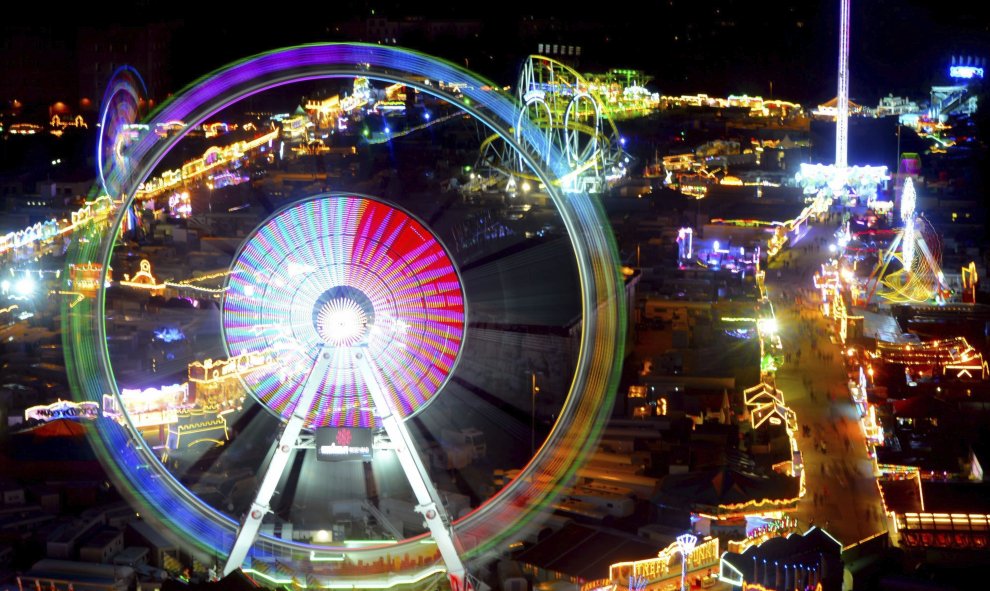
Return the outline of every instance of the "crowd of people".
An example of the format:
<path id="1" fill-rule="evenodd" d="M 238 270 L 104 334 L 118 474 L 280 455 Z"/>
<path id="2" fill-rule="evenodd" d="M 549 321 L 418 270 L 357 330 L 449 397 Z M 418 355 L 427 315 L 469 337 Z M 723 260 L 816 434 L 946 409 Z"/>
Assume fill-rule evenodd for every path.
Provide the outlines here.
<path id="1" fill-rule="evenodd" d="M 788 406 L 796 412 L 801 428 L 800 447 L 807 491 L 798 508 L 797 518 L 807 525 L 826 524 L 840 540 L 851 542 L 883 529 L 881 504 L 876 486 L 872 485 L 873 474 L 858 414 L 849 394 L 846 362 L 831 324 L 821 313 L 820 293 L 813 286 L 813 276 L 829 253 L 830 227 L 826 224 L 811 226 L 805 234 L 781 253 L 770 265 L 768 288 L 774 304 L 782 342 L 784 362 L 776 377 L 778 385 L 783 385 Z"/>

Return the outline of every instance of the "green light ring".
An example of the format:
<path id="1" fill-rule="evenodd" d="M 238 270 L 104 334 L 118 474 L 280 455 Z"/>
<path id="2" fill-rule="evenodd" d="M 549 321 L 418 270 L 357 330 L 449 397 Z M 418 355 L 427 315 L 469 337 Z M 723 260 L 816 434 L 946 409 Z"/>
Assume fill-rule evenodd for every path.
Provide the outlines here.
<path id="1" fill-rule="evenodd" d="M 527 525 L 576 471 L 581 460 L 593 450 L 612 405 L 618 380 L 625 332 L 625 306 L 615 244 L 600 204 L 585 194 L 569 194 L 566 200 L 550 181 L 565 172 L 561 154 L 553 150 L 551 172 L 539 164 L 546 147 L 539 130 L 527 125 L 518 143 L 509 130 L 519 105 L 465 69 L 417 54 L 379 46 L 332 44 L 293 48 L 263 54 L 216 71 L 180 93 L 157 111 L 148 126 L 175 119 L 178 110 L 190 130 L 232 103 L 272 87 L 306 80 L 358 76 L 404 84 L 459 106 L 504 138 L 542 179 L 559 211 L 574 246 L 582 289 L 582 337 L 575 376 L 561 415 L 543 446 L 517 478 L 479 508 L 454 524 L 462 549 L 472 554 L 488 550 Z M 96 300 L 70 308 L 68 298 L 63 305 L 64 342 L 74 391 L 80 399 L 98 400 L 105 391 L 118 395 L 106 345 L 103 318 L 105 294 L 101 289 Z M 182 137 L 181 133 L 162 142 L 145 136 L 134 147 L 134 161 L 139 163 L 129 178 L 127 206 L 133 202 L 136 187 Z M 159 475 L 177 484 L 175 503 L 203 511 L 228 530 L 231 542 L 237 525 L 202 502 L 174 480 L 133 432 L 129 433 L 137 457 L 161 468 Z M 289 60 L 261 81 L 246 73 L 244 68 L 264 59 L 285 59 L 291 52 L 304 51 L 333 58 L 321 64 L 300 66 Z M 112 253 L 113 239 L 78 245 L 68 263 L 101 262 L 106 270 Z M 251 552 L 258 557 L 272 551 L 324 550 L 328 548 L 289 543 L 264 537 Z M 430 78 L 463 83 L 462 93 L 468 100 L 416 81 L 428 73 Z M 233 73 L 234 83 L 221 95 L 205 97 L 202 87 Z M 135 473 L 109 462 L 114 479 L 136 487 Z M 183 540 L 204 551 L 217 552 L 217 541 L 188 535 Z M 104 437 L 97 437 L 97 447 L 106 460 L 118 454 Z M 175 515 L 157 505 L 147 507 L 164 524 Z M 115 236 L 127 207 L 120 207 L 111 231 L 103 237 Z M 418 541 L 422 536 L 388 547 L 389 554 Z M 365 551 L 345 550 L 356 559 L 366 556 Z"/>

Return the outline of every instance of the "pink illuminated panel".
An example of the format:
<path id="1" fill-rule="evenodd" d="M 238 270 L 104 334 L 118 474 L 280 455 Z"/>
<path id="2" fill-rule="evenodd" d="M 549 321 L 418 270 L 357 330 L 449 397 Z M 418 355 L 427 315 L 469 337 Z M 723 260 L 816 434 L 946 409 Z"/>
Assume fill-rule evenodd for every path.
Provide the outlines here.
<path id="1" fill-rule="evenodd" d="M 274 356 L 278 362 L 241 374 L 246 384 L 264 404 L 280 416 L 289 417 L 296 396 L 321 349 L 335 356 L 328 375 L 313 377 L 324 381 L 322 393 L 307 411 L 307 427 L 369 427 L 375 424 L 373 402 L 352 359 L 356 347 L 369 356 L 383 377 L 395 409 L 404 417 L 414 414 L 434 396 L 452 372 L 464 339 L 465 305 L 460 279 L 448 253 L 428 229 L 404 211 L 367 197 L 331 195 L 300 202 L 271 216 L 247 241 L 232 266 L 223 311 L 224 334 L 230 355 L 260 352 Z"/>

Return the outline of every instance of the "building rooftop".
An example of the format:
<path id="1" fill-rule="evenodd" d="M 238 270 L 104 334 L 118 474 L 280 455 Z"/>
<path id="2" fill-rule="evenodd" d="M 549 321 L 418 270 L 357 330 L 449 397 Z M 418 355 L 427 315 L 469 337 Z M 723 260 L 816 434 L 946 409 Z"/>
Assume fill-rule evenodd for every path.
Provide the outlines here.
<path id="1" fill-rule="evenodd" d="M 935 513 L 939 512 L 948 513 L 958 512 L 990 514 L 990 482 L 952 482 L 922 481 L 922 490 L 924 501 L 924 511 Z"/>
<path id="2" fill-rule="evenodd" d="M 584 581 L 588 581 L 608 577 L 610 565 L 614 563 L 641 559 L 656 556 L 658 549 L 655 543 L 648 542 L 638 537 L 572 523 L 565 526 L 542 541 L 517 555 L 516 560 L 544 570 L 560 573 L 566 577 L 571 577 Z"/>
<path id="3" fill-rule="evenodd" d="M 148 548 L 133 546 L 128 546 L 114 556 L 112 560 L 113 564 L 132 566 L 141 561 L 146 559 L 149 552 Z"/>
<path id="4" fill-rule="evenodd" d="M 917 480 L 912 478 L 900 480 L 880 480 L 879 484 L 884 504 L 887 510 L 897 513 L 922 512 L 921 495 Z"/>
<path id="5" fill-rule="evenodd" d="M 33 565 L 25 575 L 30 578 L 47 579 L 65 579 L 70 578 L 77 583 L 84 582 L 102 585 L 108 585 L 114 582 L 133 576 L 133 571 L 130 567 L 86 562 L 49 559 L 43 559 Z"/>
<path id="6" fill-rule="evenodd" d="M 742 554 L 727 552 L 722 555 L 722 564 L 729 563 L 748 582 L 756 582 L 765 578 L 773 580 L 774 576 L 766 577 L 767 569 L 778 572 L 783 568 L 784 573 L 789 568 L 807 573 L 814 573 L 819 576 L 824 589 L 840 589 L 843 573 L 841 566 L 841 544 L 827 532 L 816 527 L 812 527 L 803 534 L 791 534 L 785 537 L 774 537 L 758 545 L 751 546 Z M 764 572 L 764 577 L 757 576 L 759 571 Z"/>
<path id="7" fill-rule="evenodd" d="M 735 510 L 744 506 L 754 508 L 764 505 L 792 502 L 798 498 L 800 484 L 799 478 L 786 476 L 772 471 L 765 475 L 744 471 L 727 465 L 713 468 L 668 476 L 664 479 L 660 491 L 655 500 L 664 505 L 686 509 L 722 512 Z"/>
<path id="8" fill-rule="evenodd" d="M 108 527 L 101 527 L 82 544 L 81 547 L 92 548 L 101 548 L 110 544 L 116 539 L 122 535 L 120 531 L 116 529 Z"/>
<path id="9" fill-rule="evenodd" d="M 162 534 L 148 522 L 141 520 L 134 520 L 127 525 L 132 529 L 148 543 L 157 549 L 172 549 L 177 546 Z"/>
<path id="10" fill-rule="evenodd" d="M 94 520 L 81 520 L 77 519 L 70 522 L 65 523 L 51 533 L 48 539 L 48 543 L 72 543 L 84 536 L 95 528 L 97 522 Z"/>

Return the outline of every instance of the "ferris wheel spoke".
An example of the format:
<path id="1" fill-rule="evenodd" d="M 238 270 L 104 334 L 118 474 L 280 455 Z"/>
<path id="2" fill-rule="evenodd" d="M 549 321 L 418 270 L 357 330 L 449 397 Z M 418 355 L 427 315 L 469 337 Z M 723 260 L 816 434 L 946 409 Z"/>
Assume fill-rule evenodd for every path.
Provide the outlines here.
<path id="1" fill-rule="evenodd" d="M 386 392 L 381 374 L 361 348 L 353 348 L 353 358 L 370 393 L 377 413 L 388 436 L 396 447 L 396 454 L 402 469 L 410 484 L 417 502 L 416 511 L 422 515 L 436 543 L 451 579 L 463 581 L 466 572 L 455 541 L 448 516 L 442 502 L 416 449 L 412 438 L 400 417 L 393 407 L 391 398 Z"/>
<path id="2" fill-rule="evenodd" d="M 238 530 L 234 544 L 224 568 L 223 575 L 226 576 L 241 566 L 257 536 L 264 518 L 270 510 L 270 502 L 278 482 L 283 474 L 307 418 L 307 414 L 314 401 L 332 358 L 329 352 L 324 352 L 317 357 L 301 391 L 294 409 L 271 453 L 271 459 L 266 469 L 257 493 Z"/>

